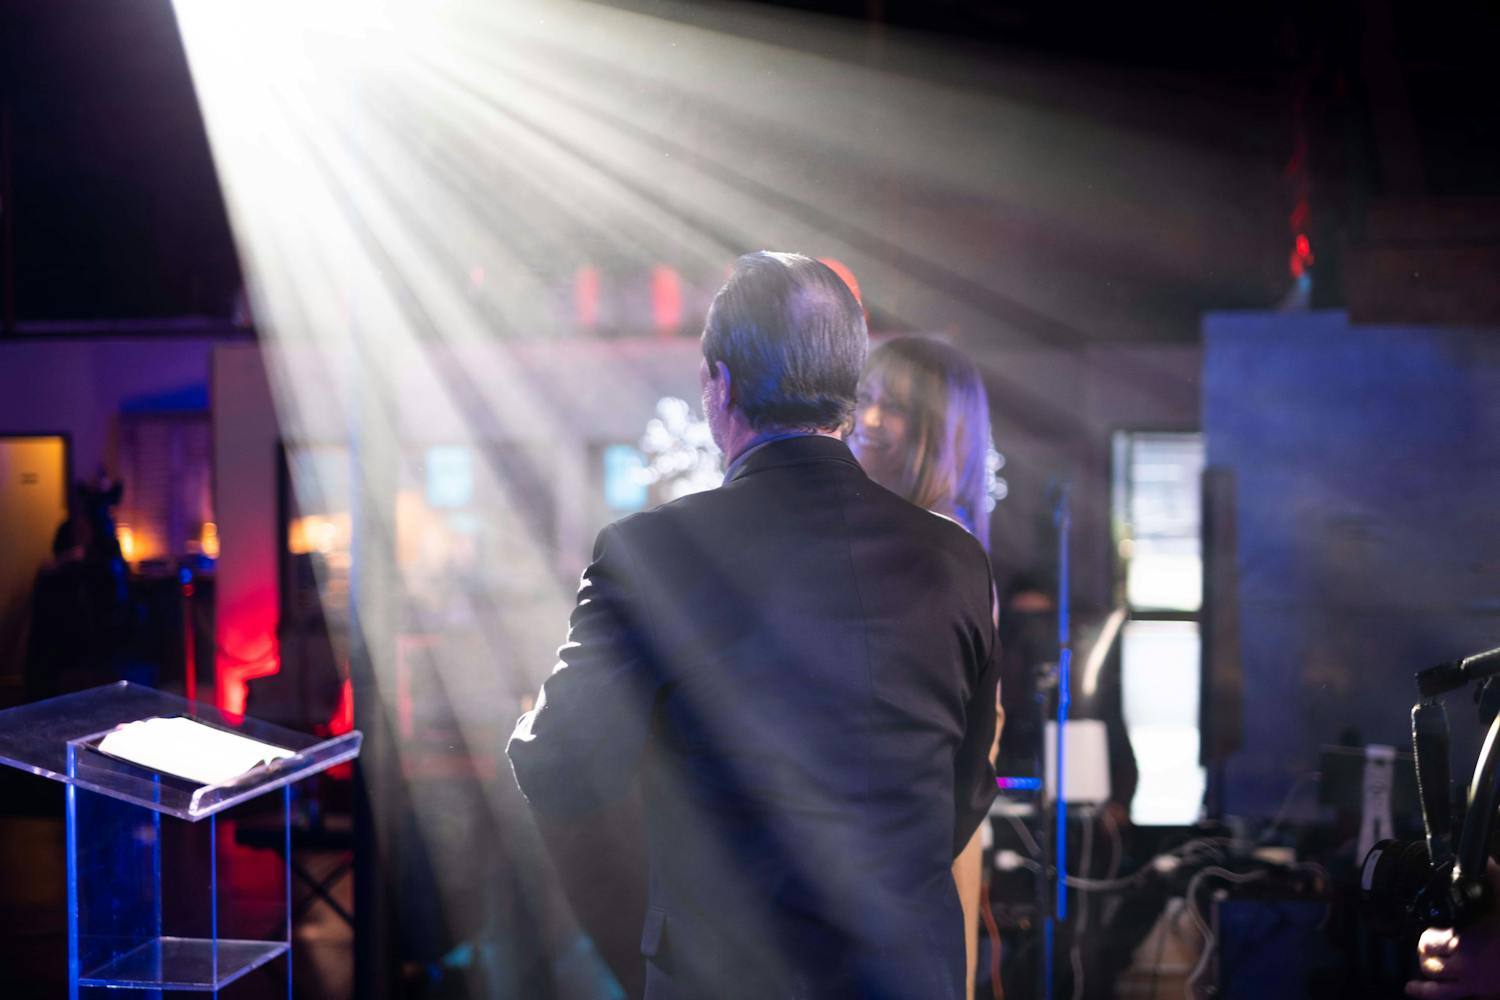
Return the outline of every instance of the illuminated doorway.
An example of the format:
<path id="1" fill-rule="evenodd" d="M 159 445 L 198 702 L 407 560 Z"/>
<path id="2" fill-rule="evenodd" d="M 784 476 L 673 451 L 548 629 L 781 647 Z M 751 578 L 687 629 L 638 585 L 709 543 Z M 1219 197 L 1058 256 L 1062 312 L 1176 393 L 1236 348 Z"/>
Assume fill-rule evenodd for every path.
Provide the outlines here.
<path id="1" fill-rule="evenodd" d="M 68 516 L 68 443 L 63 435 L 0 435 L 0 539 L 4 539 L 4 557 L 0 559 L 0 700 L 7 704 L 18 701 L 29 625 L 32 589 L 38 572 L 52 557 L 53 538 Z"/>

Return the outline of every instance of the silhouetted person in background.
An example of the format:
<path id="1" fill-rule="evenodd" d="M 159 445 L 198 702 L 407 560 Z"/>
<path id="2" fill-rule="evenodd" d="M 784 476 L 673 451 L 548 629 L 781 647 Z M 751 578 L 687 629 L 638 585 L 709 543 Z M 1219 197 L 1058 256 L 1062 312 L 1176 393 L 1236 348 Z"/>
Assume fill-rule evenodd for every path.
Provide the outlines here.
<path id="1" fill-rule="evenodd" d="M 123 486 L 119 481 L 110 482 L 102 472 L 95 486 L 79 480 L 75 485 L 69 519 L 58 528 L 52 544 L 53 558 L 39 573 L 34 588 L 25 673 L 26 697 L 29 701 L 118 679 L 131 633 L 131 610 L 128 586 L 128 572 L 116 534 L 113 511 L 123 495 Z"/>

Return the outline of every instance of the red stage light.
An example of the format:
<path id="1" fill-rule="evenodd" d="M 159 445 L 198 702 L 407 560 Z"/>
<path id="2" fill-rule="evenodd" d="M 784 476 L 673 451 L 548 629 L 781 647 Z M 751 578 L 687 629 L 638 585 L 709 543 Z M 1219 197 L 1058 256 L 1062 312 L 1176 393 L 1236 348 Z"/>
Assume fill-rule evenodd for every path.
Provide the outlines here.
<path id="1" fill-rule="evenodd" d="M 597 326 L 599 317 L 600 277 L 598 268 L 590 266 L 579 267 L 575 275 L 574 292 L 577 322 L 583 327 L 591 328 Z"/>
<path id="2" fill-rule="evenodd" d="M 215 700 L 218 708 L 233 716 L 244 716 L 249 681 L 278 673 L 280 668 L 279 653 L 276 643 L 276 627 L 279 615 L 275 585 L 273 581 L 264 588 L 258 589 L 252 597 L 223 610 L 224 619 L 218 631 L 219 639 L 215 664 L 216 682 Z"/>
<path id="3" fill-rule="evenodd" d="M 681 280 L 676 270 L 667 266 L 659 265 L 653 268 L 651 276 L 651 295 L 653 319 L 656 329 L 663 334 L 674 333 L 682 324 L 682 299 Z"/>
<path id="4" fill-rule="evenodd" d="M 333 713 L 328 722 L 328 728 L 330 736 L 337 736 L 351 731 L 354 727 L 354 714 L 352 684 L 347 678 L 342 685 L 338 702 Z"/>
<path id="5" fill-rule="evenodd" d="M 1299 279 L 1307 273 L 1315 262 L 1308 237 L 1304 233 L 1300 233 L 1295 237 L 1294 246 L 1289 258 L 1289 269 L 1292 276 Z"/>

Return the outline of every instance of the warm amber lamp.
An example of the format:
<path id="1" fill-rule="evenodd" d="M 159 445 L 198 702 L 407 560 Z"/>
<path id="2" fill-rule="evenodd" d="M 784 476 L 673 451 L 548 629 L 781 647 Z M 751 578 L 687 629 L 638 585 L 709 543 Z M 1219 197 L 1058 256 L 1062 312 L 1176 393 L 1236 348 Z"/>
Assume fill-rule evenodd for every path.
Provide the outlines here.
<path id="1" fill-rule="evenodd" d="M 216 522 L 208 521 L 202 525 L 200 536 L 200 548 L 203 555 L 210 559 L 218 559 L 220 552 L 219 537 Z"/>
<path id="2" fill-rule="evenodd" d="M 127 523 L 119 523 L 116 527 L 116 537 L 125 563 L 132 563 L 136 561 L 135 540 L 134 532 Z"/>

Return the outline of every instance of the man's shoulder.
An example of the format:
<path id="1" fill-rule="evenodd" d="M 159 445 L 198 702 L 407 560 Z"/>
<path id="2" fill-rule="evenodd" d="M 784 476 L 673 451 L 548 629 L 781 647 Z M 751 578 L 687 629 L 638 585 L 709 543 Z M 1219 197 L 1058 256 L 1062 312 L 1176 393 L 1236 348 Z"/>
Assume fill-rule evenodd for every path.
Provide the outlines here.
<path id="1" fill-rule="evenodd" d="M 895 493 L 870 480 L 868 482 L 872 500 L 880 505 L 882 515 L 892 521 L 895 529 L 906 533 L 922 546 L 934 547 L 957 554 L 966 559 L 988 559 L 982 546 L 974 535 L 955 519 L 913 504 Z"/>
<path id="2" fill-rule="evenodd" d="M 800 530 L 796 498 L 767 494 L 776 489 L 776 481 L 766 477 L 747 477 L 724 486 L 690 494 L 647 510 L 626 515 L 607 527 L 628 548 L 669 546 L 673 539 L 692 538 L 700 543 L 716 539 L 722 544 L 742 529 L 764 531 L 769 526 L 765 514 L 775 512 L 771 522 L 796 535 Z M 942 555 L 964 565 L 988 565 L 988 558 L 978 540 L 957 521 L 915 505 L 857 472 L 848 479 L 843 502 L 863 509 L 863 515 L 852 519 L 892 539 L 905 539 L 915 557 Z"/>
<path id="3" fill-rule="evenodd" d="M 733 520 L 725 510 L 721 487 L 691 494 L 648 509 L 627 514 L 608 524 L 600 532 L 595 546 L 602 548 L 607 544 L 634 553 L 667 554 L 662 550 L 675 548 L 685 535 L 709 536 Z"/>
<path id="4" fill-rule="evenodd" d="M 608 528 L 625 535 L 631 535 L 650 532 L 668 525 L 705 516 L 712 516 L 724 506 L 723 486 L 686 495 L 650 508 L 628 514 L 611 523 Z"/>

